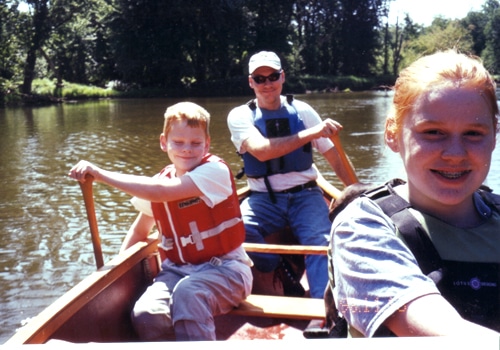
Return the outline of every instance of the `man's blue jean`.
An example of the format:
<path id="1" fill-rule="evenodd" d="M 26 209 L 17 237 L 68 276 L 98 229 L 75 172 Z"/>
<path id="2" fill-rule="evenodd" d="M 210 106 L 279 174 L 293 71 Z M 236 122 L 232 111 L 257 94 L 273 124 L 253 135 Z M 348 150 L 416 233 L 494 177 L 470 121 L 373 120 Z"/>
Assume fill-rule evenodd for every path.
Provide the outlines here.
<path id="1" fill-rule="evenodd" d="M 281 230 L 286 227 L 290 227 L 298 242 L 303 245 L 311 245 L 328 246 L 331 223 L 328 217 L 328 207 L 318 186 L 295 193 L 275 193 L 276 203 L 272 202 L 267 192 L 252 192 L 250 196 L 243 201 L 241 208 L 246 231 L 246 241 L 253 243 L 265 243 L 265 237 Z M 311 297 L 322 298 L 328 280 L 327 259 L 326 255 L 308 255 L 305 259 L 306 273 L 310 289 Z M 257 269 L 263 272 L 273 271 L 278 265 L 280 261 L 280 255 L 257 253 L 249 253 Z"/>

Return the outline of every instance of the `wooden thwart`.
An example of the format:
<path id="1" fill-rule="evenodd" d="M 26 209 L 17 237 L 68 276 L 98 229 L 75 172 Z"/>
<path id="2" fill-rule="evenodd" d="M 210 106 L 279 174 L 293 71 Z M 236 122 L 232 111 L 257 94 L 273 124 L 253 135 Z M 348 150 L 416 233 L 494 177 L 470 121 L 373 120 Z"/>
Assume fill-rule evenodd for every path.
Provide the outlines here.
<path id="1" fill-rule="evenodd" d="M 326 255 L 328 247 L 324 246 L 316 246 L 294 245 L 270 244 L 253 243 L 249 243 L 245 242 L 243 245 L 244 249 L 248 252 L 261 253 L 284 254 L 314 255 Z"/>
<path id="2" fill-rule="evenodd" d="M 263 317 L 270 317 L 308 320 L 325 318 L 325 307 L 323 299 L 281 296 L 259 295 L 252 294 L 247 297 L 240 305 L 230 313 L 236 315 Z"/>
<path id="3" fill-rule="evenodd" d="M 246 316 L 265 317 L 269 317 L 312 320 L 313 319 L 323 319 L 325 316 L 325 307 L 323 299 L 280 296 L 251 294 L 240 305 L 231 312 L 233 314 Z M 265 244 L 243 243 L 244 248 L 248 252 L 270 253 L 277 254 L 293 254 L 316 255 L 327 255 L 327 247 L 323 246 L 285 245 L 275 244 Z"/>

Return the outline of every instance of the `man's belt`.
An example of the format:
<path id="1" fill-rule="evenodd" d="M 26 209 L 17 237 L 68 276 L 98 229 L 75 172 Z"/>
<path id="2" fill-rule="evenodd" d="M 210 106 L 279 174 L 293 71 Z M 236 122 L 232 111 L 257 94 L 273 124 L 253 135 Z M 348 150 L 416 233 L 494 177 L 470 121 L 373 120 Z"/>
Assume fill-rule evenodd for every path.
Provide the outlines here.
<path id="1" fill-rule="evenodd" d="M 317 184 L 315 180 L 313 180 L 301 185 L 298 185 L 282 191 L 276 192 L 279 193 L 296 193 L 308 188 L 312 188 L 317 186 Z"/>

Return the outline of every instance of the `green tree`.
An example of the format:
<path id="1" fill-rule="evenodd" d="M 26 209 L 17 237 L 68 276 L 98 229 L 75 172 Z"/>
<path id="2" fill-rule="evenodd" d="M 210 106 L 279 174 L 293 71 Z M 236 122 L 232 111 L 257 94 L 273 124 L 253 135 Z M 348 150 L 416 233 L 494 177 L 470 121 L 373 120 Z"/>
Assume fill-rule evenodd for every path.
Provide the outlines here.
<path id="1" fill-rule="evenodd" d="M 107 80 L 114 78 L 114 59 L 109 43 L 109 31 L 107 27 L 108 16 L 113 8 L 104 0 L 90 0 L 85 7 L 80 9 L 70 20 L 53 29 L 41 51 L 48 64 L 53 75 L 61 85 L 63 79 L 69 81 L 84 84 L 104 85 Z"/>
<path id="2" fill-rule="evenodd" d="M 465 18 L 460 22 L 470 33 L 472 37 L 473 43 L 472 52 L 476 55 L 481 55 L 486 46 L 485 28 L 488 22 L 488 16 L 483 12 L 469 12 Z"/>
<path id="3" fill-rule="evenodd" d="M 5 97 L 10 91 L 10 79 L 16 76 L 20 63 L 16 54 L 18 50 L 17 41 L 17 37 L 14 35 L 19 16 L 16 3 L 10 3 L 2 2 L 0 5 L 0 106 L 3 106 L 5 102 Z"/>
<path id="4" fill-rule="evenodd" d="M 35 77 L 35 68 L 38 50 L 42 47 L 43 43 L 47 40 L 50 31 L 50 27 L 48 23 L 48 0 L 27 0 L 28 4 L 33 8 L 32 24 L 30 27 L 32 30 L 28 44 L 27 55 L 24 68 L 24 77 L 23 84 L 20 91 L 25 94 L 31 94 L 32 82 Z"/>
<path id="5" fill-rule="evenodd" d="M 394 76 L 398 75 L 402 62 L 404 62 L 406 53 L 406 49 L 412 41 L 416 40 L 423 31 L 424 30 L 423 26 L 414 23 L 410 16 L 406 13 L 404 20 L 404 24 L 400 30 L 396 24 L 395 29 L 395 37 L 391 47 L 392 47 L 392 73 Z"/>
<path id="6" fill-rule="evenodd" d="M 316 75 L 324 74 L 328 74 L 335 71 L 337 66 L 334 62 L 336 58 L 337 43 L 334 39 L 340 30 L 340 22 L 338 21 L 340 4 L 336 1 L 326 0 L 299 0 L 295 2 L 294 21 L 296 25 L 294 29 L 295 37 L 294 44 L 297 55 L 301 59 L 296 59 L 297 65 L 294 67 L 297 73 Z"/>
<path id="7" fill-rule="evenodd" d="M 381 20 L 387 13 L 388 0 L 304 0 L 295 2 L 295 12 L 294 21 L 296 25 L 297 40 L 295 42 L 298 47 L 303 66 L 301 72 L 315 75 L 324 74 L 355 75 L 370 75 L 375 62 L 375 54 L 380 45 L 378 38 Z"/>
<path id="8" fill-rule="evenodd" d="M 248 30 L 243 11 L 244 1 L 205 0 L 188 0 L 184 1 L 170 0 L 161 1 L 151 0 L 137 1 L 117 0 L 117 6 L 111 22 L 112 38 L 111 42 L 115 53 L 117 68 L 123 82 L 136 83 L 146 87 L 157 87 L 175 90 L 196 82 L 202 82 L 206 80 L 226 78 L 236 69 L 235 65 L 240 65 L 242 47 L 245 45 L 245 34 Z"/>
<path id="9" fill-rule="evenodd" d="M 440 50 L 445 50 L 454 48 L 462 52 L 471 52 L 473 47 L 473 40 L 469 31 L 461 25 L 460 20 L 449 20 L 441 17 L 436 17 L 430 26 L 424 29 L 418 37 L 408 42 L 405 52 L 405 58 L 402 65 L 405 66 L 416 60 L 420 56 L 433 53 Z"/>
<path id="10" fill-rule="evenodd" d="M 87 6 L 87 0 L 55 0 L 51 1 L 47 0 L 26 0 L 28 7 L 29 5 L 31 22 L 27 32 L 27 40 L 26 44 L 27 48 L 26 58 L 24 66 L 24 77 L 21 92 L 27 95 L 31 93 L 33 79 L 35 78 L 35 70 L 37 58 L 42 52 L 46 43 L 54 31 L 73 19 L 75 14 L 80 12 Z"/>
<path id="11" fill-rule="evenodd" d="M 252 52 L 263 50 L 272 50 L 284 55 L 291 52 L 290 34 L 292 29 L 291 24 L 293 18 L 294 0 L 267 1 L 268 0 L 248 0 L 246 1 L 249 12 L 248 15 L 249 29 L 250 31 L 248 36 L 250 47 L 246 48 Z"/>
<path id="12" fill-rule="evenodd" d="M 24 0 L 0 1 L 0 80 L 17 79 L 21 76 L 23 93 L 30 94 L 33 79 L 37 76 L 88 84 L 103 85 L 110 80 L 119 80 L 133 86 L 158 88 L 173 93 L 180 91 L 203 89 L 207 82 L 221 81 L 221 90 L 234 83 L 243 86 L 242 79 L 245 74 L 249 55 L 260 50 L 273 50 L 282 57 L 286 68 L 292 75 L 345 75 L 368 76 L 375 74 L 397 74 L 399 69 L 423 54 L 452 47 L 481 55 L 490 68 L 499 71 L 497 59 L 500 55 L 498 0 L 487 0 L 481 11 L 470 13 L 461 22 L 438 18 L 427 28 L 414 24 L 408 15 L 395 26 L 386 24 L 389 0 L 286 0 L 275 2 L 260 0 Z M 29 11 L 20 13 L 17 9 L 19 3 L 27 4 Z M 25 57 L 22 66 L 19 57 Z"/>
<path id="13" fill-rule="evenodd" d="M 498 0 L 488 0 L 483 6 L 483 11 L 488 19 L 484 29 L 485 45 L 482 55 L 485 65 L 492 73 L 496 74 L 500 73 L 500 32 L 500 4 Z"/>
<path id="14" fill-rule="evenodd" d="M 387 1 L 383 0 L 368 0 L 360 1 L 342 0 L 342 9 L 340 17 L 341 21 L 340 28 L 338 50 L 337 54 L 339 58 L 339 72 L 344 75 L 355 75 L 362 76 L 371 75 L 371 71 L 375 64 L 375 55 L 380 46 L 378 39 L 378 31 L 381 17 L 386 15 L 387 7 Z"/>
<path id="15" fill-rule="evenodd" d="M 0 2 L 0 84 L 4 84 L 6 80 L 11 79 L 19 74 L 20 70 L 19 68 L 22 62 L 19 58 L 19 54 L 21 49 L 21 41 L 20 32 L 23 25 L 23 17 L 17 9 L 18 5 L 16 1 L 8 2 Z"/>

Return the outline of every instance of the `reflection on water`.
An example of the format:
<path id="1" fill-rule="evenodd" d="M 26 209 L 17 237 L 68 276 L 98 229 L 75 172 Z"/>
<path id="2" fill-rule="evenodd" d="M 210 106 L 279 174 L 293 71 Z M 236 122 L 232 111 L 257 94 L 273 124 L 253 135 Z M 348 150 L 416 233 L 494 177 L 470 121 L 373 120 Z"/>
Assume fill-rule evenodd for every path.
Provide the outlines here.
<path id="1" fill-rule="evenodd" d="M 166 107 L 178 101 L 164 99 L 99 101 L 35 108 L 0 109 L 0 266 L 0 345 L 6 340 L 24 320 L 35 315 L 73 285 L 95 269 L 91 240 L 79 186 L 65 175 L 71 166 L 81 159 L 86 159 L 109 169 L 128 173 L 152 175 L 164 166 L 167 161 L 166 154 L 160 151 L 158 139 L 163 123 L 163 114 Z M 323 118 L 329 117 L 338 120 L 344 127 L 341 137 L 344 148 L 354 164 L 361 181 L 379 183 L 396 176 L 403 176 L 400 159 L 383 145 L 383 126 L 390 102 L 390 96 L 383 92 L 305 95 L 296 97 L 310 103 Z M 97 215 L 105 261 L 109 260 L 118 250 L 125 233 L 136 214 L 130 204 L 128 196 L 98 183 L 94 188 Z M 211 131 L 212 138 L 211 151 L 227 160 L 235 174 L 241 167 L 241 162 L 231 142 L 226 123 L 226 116 L 233 107 L 247 101 L 249 97 L 238 98 L 194 99 L 212 114 Z M 318 166 L 328 180 L 337 185 L 338 181 L 321 156 L 316 158 Z M 497 148 L 490 174 L 497 174 L 500 170 L 500 156 Z M 494 188 L 500 188 L 500 180 L 490 175 L 487 183 Z"/>

